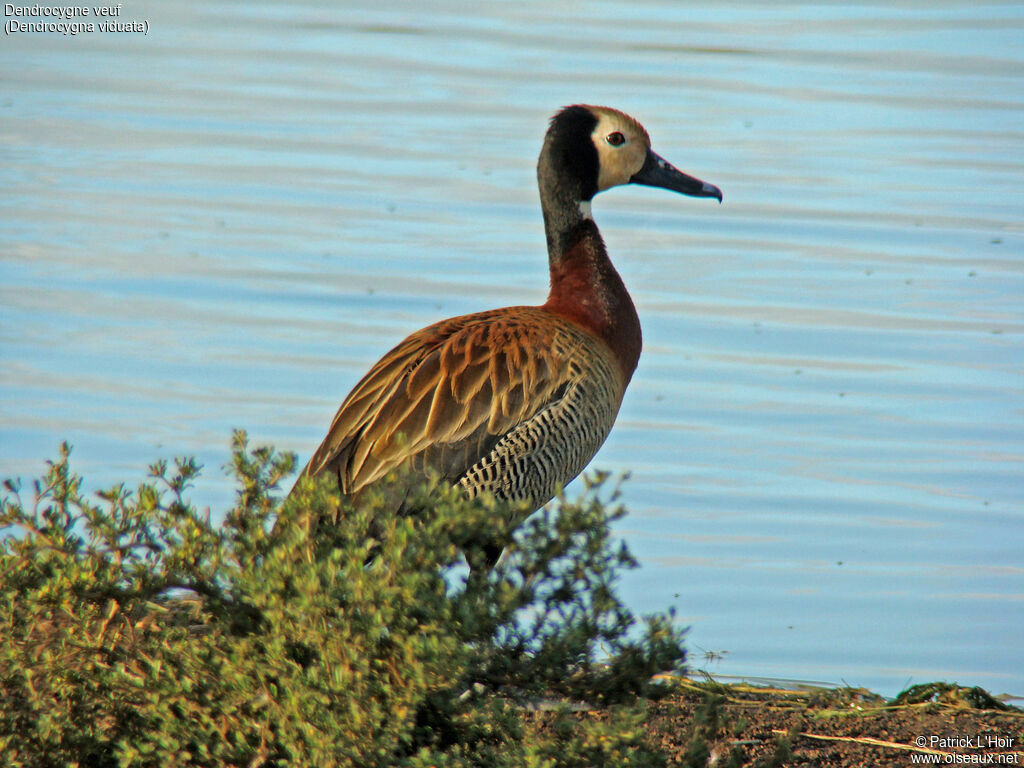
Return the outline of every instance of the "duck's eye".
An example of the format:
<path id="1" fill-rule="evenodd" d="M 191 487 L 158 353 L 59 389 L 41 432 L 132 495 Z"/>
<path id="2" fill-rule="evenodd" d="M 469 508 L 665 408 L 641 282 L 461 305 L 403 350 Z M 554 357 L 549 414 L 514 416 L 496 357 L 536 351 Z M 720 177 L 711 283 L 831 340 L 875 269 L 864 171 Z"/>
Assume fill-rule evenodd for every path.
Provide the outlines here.
<path id="1" fill-rule="evenodd" d="M 621 132 L 616 131 L 609 134 L 606 138 L 606 142 L 613 147 L 618 147 L 622 145 L 626 142 L 626 139 Z"/>

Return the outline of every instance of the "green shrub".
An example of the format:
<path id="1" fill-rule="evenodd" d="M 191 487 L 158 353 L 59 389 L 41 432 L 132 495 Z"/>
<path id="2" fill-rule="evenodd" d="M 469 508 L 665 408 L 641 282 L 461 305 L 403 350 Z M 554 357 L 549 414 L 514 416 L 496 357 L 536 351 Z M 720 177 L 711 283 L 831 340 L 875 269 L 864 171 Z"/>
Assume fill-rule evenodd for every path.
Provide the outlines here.
<path id="1" fill-rule="evenodd" d="M 681 637 L 669 614 L 637 621 L 614 594 L 617 575 L 635 564 L 624 545 L 611 542 L 609 524 L 624 513 L 599 479 L 575 502 L 562 499 L 510 533 L 514 511 L 488 501 L 467 502 L 440 484 L 422 483 L 406 496 L 407 515 L 388 510 L 388 488 L 354 509 L 340 503 L 332 482 L 303 480 L 284 503 L 277 489 L 293 470 L 294 458 L 266 448 L 249 449 L 243 433 L 235 435 L 231 471 L 239 483 L 238 502 L 219 523 L 196 509 L 185 496 L 200 468 L 190 459 L 151 466 L 152 479 L 131 492 L 120 485 L 89 501 L 70 465 L 67 445 L 25 503 L 19 485 L 8 480 L 0 516 L 0 708 L 0 753 L 10 766 L 538 766 L 660 765 L 663 760 L 646 742 L 637 720 L 645 698 L 660 692 L 651 676 L 676 668 L 683 660 Z M 602 706 L 600 718 L 558 713 L 552 727 L 536 728 L 526 705 L 540 697 Z M 466 572 L 460 551 L 473 563 L 484 536 L 508 536 L 509 552 L 494 570 Z"/>

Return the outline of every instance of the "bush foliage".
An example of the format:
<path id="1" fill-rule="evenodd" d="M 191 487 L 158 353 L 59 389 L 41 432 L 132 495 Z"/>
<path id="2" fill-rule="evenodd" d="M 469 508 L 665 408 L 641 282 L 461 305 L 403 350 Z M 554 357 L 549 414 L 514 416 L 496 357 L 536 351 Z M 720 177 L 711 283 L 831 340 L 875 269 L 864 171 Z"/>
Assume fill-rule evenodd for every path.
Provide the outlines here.
<path id="1" fill-rule="evenodd" d="M 151 479 L 133 491 L 118 485 L 90 501 L 70 466 L 67 445 L 28 495 L 8 480 L 0 517 L 0 715 L 0 753 L 10 766 L 498 766 L 619 766 L 663 764 L 639 727 L 644 699 L 660 692 L 652 675 L 677 668 L 683 660 L 681 637 L 669 614 L 637 620 L 615 595 L 617 575 L 636 564 L 623 544 L 611 541 L 609 524 L 625 513 L 598 480 L 576 501 L 561 499 L 511 532 L 514 511 L 488 501 L 467 502 L 441 484 L 421 483 L 407 496 L 407 516 L 388 510 L 388 489 L 354 509 L 340 502 L 332 482 L 303 480 L 284 502 L 278 489 L 293 470 L 294 457 L 248 446 L 244 432 L 235 435 L 231 471 L 238 483 L 237 503 L 220 521 L 198 511 L 186 495 L 200 468 L 190 458 L 151 466 Z M 483 534 L 508 537 L 509 551 L 495 569 L 466 572 L 461 552 L 473 563 Z M 526 712 L 539 700 L 563 702 L 553 727 L 536 730 Z M 570 701 L 601 705 L 601 717 L 573 716 Z"/>

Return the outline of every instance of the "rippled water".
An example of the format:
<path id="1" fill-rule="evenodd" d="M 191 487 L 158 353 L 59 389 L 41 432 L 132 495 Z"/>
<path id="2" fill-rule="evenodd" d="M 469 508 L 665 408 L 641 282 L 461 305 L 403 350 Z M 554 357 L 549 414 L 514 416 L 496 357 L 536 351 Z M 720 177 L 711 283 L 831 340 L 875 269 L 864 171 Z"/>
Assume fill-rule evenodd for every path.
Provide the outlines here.
<path id="1" fill-rule="evenodd" d="M 0 475 L 33 476 L 65 437 L 76 445 L 76 464 L 94 486 L 140 476 L 154 458 L 194 452 L 208 468 L 193 497 L 216 510 L 230 503 L 231 487 L 220 475 L 232 426 L 308 457 L 347 390 L 377 357 L 410 331 L 447 315 L 545 299 L 546 265 L 533 168 L 547 117 L 562 104 L 584 101 L 623 108 L 644 121 L 660 154 L 726 191 L 723 206 L 642 188 L 616 189 L 596 199 L 595 215 L 645 324 L 645 351 L 615 429 L 593 466 L 633 474 L 624 491 L 631 513 L 620 530 L 644 565 L 623 586 L 629 600 L 642 611 L 676 605 L 698 667 L 702 651 L 727 652 L 712 672 L 845 682 L 892 694 L 907 683 L 943 678 L 1024 695 L 1024 44 L 1024 11 L 1018 3 L 728 4 L 565 2 L 240 3 L 126 3 L 121 17 L 150 21 L 150 34 L 17 34 L 0 41 Z"/>

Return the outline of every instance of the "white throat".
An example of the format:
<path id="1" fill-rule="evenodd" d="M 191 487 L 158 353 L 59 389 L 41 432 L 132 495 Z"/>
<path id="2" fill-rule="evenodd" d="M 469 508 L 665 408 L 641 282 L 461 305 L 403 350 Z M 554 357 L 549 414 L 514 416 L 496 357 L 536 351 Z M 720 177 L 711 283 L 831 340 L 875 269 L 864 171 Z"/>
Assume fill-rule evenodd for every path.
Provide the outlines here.
<path id="1" fill-rule="evenodd" d="M 580 213 L 583 218 L 593 220 L 592 211 L 592 206 L 590 201 L 580 201 L 578 204 Z"/>

